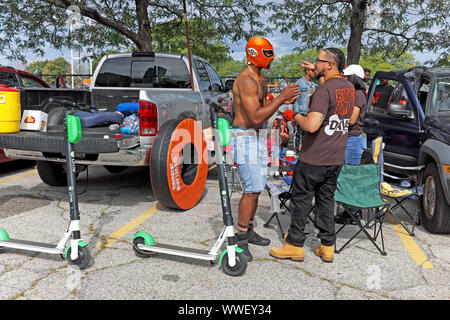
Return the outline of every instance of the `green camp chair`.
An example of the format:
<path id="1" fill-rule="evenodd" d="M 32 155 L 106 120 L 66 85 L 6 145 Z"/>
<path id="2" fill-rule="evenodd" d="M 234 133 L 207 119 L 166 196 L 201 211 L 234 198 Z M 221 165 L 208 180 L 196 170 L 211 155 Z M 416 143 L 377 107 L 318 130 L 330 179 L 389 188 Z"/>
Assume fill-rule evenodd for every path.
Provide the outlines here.
<path id="1" fill-rule="evenodd" d="M 386 211 L 388 210 L 388 205 L 382 198 L 380 192 L 380 185 L 381 169 L 379 164 L 365 164 L 359 165 L 343 164 L 337 183 L 337 188 L 335 192 L 334 198 L 338 205 L 343 207 L 348 214 L 360 229 L 338 250 L 336 246 L 335 252 L 339 253 L 354 239 L 355 239 L 362 231 L 382 255 L 386 255 L 384 247 L 383 231 L 382 227 Z M 361 220 L 356 217 L 354 211 L 350 209 L 367 209 L 367 220 L 365 226 L 362 225 Z M 378 236 L 381 238 L 382 250 L 376 243 Z M 337 236 L 348 224 L 344 224 L 336 233 Z M 373 230 L 373 235 L 370 234 L 366 228 L 370 225 Z"/>

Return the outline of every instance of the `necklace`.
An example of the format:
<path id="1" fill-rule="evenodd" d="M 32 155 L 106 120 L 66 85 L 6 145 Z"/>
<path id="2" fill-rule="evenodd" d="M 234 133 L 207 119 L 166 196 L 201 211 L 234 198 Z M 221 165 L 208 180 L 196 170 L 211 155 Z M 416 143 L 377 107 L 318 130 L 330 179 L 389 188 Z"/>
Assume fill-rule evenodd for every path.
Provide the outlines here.
<path id="1" fill-rule="evenodd" d="M 264 78 L 262 74 L 261 73 L 261 77 L 259 76 L 258 75 L 253 69 L 250 65 L 247 65 L 247 66 L 255 77 L 257 77 L 257 79 L 261 81 L 261 80 L 264 81 Z"/>
<path id="2" fill-rule="evenodd" d="M 253 75 L 259 80 L 257 81 L 263 82 L 265 81 L 264 77 L 261 73 L 261 77 L 258 76 L 258 75 L 253 69 L 250 65 L 247 65 L 247 66 L 250 70 Z M 263 94 L 264 96 L 262 102 L 262 107 L 265 107 L 266 105 L 266 94 L 267 86 L 268 85 L 263 84 Z M 266 89 L 266 90 L 264 90 L 264 86 Z"/>
<path id="3" fill-rule="evenodd" d="M 336 74 L 330 75 L 329 77 L 325 78 L 325 82 L 332 78 L 340 77 L 344 76 L 340 73 L 338 73 Z"/>

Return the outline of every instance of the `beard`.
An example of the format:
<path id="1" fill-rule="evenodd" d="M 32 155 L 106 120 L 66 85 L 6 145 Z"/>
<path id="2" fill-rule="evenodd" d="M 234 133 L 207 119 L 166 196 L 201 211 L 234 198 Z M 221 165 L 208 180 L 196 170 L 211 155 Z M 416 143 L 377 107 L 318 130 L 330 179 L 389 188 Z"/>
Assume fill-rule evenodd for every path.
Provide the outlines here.
<path id="1" fill-rule="evenodd" d="M 314 78 L 318 80 L 322 77 L 324 76 L 324 74 L 323 70 L 321 71 L 315 71 L 314 74 Z"/>

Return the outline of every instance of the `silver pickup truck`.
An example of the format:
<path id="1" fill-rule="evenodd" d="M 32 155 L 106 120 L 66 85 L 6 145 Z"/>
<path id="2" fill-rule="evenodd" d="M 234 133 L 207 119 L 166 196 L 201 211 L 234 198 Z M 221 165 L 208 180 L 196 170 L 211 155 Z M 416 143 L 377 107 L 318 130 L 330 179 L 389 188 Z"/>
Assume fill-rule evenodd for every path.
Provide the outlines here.
<path id="1" fill-rule="evenodd" d="M 128 102 L 138 102 L 139 132 L 134 134 L 124 134 L 117 128 L 111 127 L 108 123 L 83 129 L 83 136 L 80 142 L 74 146 L 77 171 L 82 171 L 91 165 L 102 165 L 113 173 L 130 166 L 148 166 L 154 195 L 164 205 L 170 208 L 185 210 L 192 208 L 201 198 L 206 180 L 208 164 L 208 153 L 204 134 L 210 126 L 208 102 L 216 102 L 222 99 L 224 106 L 231 106 L 230 101 L 226 102 L 227 90 L 217 73 L 207 61 L 197 56 L 192 56 L 193 84 L 191 84 L 188 55 L 147 52 L 104 55 L 93 75 L 90 88 L 85 90 L 31 89 L 21 92 L 21 110 L 41 110 L 45 107 L 48 114 L 48 132 L 24 131 L 7 134 L 0 134 L 0 147 L 4 148 L 7 156 L 12 158 L 37 160 L 37 169 L 40 177 L 47 185 L 58 186 L 67 185 L 65 166 L 65 137 L 62 128 L 63 123 L 61 106 L 48 104 L 49 98 L 63 98 L 79 104 L 92 106 L 98 112 L 106 111 L 115 112 L 118 104 Z"/>

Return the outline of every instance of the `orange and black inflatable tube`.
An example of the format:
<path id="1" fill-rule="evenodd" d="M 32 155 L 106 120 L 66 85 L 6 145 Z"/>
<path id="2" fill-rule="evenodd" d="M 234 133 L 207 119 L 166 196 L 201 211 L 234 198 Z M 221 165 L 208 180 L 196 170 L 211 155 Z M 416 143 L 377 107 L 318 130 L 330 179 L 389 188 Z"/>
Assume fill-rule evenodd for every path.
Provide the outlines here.
<path id="1" fill-rule="evenodd" d="M 152 150 L 150 161 L 150 173 L 153 192 L 157 200 L 166 207 L 174 209 L 187 210 L 195 206 L 199 201 L 203 193 L 207 177 L 208 167 L 206 144 L 201 127 L 198 124 L 194 119 L 188 118 L 181 120 L 170 120 L 165 122 L 160 129 Z M 183 150 L 189 154 L 182 157 Z M 183 171 L 181 165 L 183 162 Z"/>

